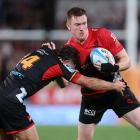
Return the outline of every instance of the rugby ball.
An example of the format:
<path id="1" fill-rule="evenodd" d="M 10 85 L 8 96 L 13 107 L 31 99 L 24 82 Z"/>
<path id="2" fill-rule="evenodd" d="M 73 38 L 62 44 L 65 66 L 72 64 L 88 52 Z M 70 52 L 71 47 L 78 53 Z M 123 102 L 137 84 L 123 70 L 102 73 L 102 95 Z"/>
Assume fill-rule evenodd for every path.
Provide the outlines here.
<path id="1" fill-rule="evenodd" d="M 106 50 L 108 49 L 97 47 L 99 48 L 95 48 L 91 51 L 90 55 L 90 59 L 93 65 L 94 64 L 98 64 L 107 63 L 111 63 L 113 66 L 115 64 L 115 60 L 113 56 L 110 51 Z"/>

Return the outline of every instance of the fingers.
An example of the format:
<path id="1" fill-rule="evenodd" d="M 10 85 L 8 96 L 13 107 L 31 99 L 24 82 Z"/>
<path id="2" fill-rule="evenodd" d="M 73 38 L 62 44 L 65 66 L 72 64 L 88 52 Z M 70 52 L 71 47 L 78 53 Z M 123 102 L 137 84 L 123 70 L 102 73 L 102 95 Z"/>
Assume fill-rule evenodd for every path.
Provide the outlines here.
<path id="1" fill-rule="evenodd" d="M 42 47 L 45 46 L 51 49 L 51 50 L 55 50 L 56 48 L 54 43 L 52 42 L 44 42 L 43 44 L 42 42 Z"/>
<path id="2" fill-rule="evenodd" d="M 101 71 L 101 64 L 94 64 L 94 66 L 97 70 Z"/>
<path id="3" fill-rule="evenodd" d="M 123 82 L 123 86 L 121 90 L 120 91 L 121 95 L 124 96 L 124 92 L 123 91 L 125 90 L 126 84 L 125 86 Z"/>
<path id="4" fill-rule="evenodd" d="M 56 49 L 56 48 L 55 44 L 51 41 L 51 45 L 53 50 Z"/>
<path id="5" fill-rule="evenodd" d="M 121 92 L 120 92 L 123 97 L 124 95 L 123 91 L 122 90 Z"/>
<path id="6" fill-rule="evenodd" d="M 124 96 L 124 91 L 123 93 L 124 89 L 125 91 L 126 85 L 124 82 L 116 81 L 114 82 L 117 83 L 121 84 L 121 86 L 119 90 L 122 96 Z"/>
<path id="7" fill-rule="evenodd" d="M 108 62 L 110 62 L 110 59 L 109 54 L 106 54 L 106 58 L 108 59 Z"/>

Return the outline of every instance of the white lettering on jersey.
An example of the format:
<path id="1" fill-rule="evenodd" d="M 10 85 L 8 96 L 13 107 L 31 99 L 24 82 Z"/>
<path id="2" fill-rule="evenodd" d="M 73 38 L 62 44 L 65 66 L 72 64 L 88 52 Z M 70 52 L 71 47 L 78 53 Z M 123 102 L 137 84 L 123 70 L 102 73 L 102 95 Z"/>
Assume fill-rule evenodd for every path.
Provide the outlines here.
<path id="1" fill-rule="evenodd" d="M 44 49 L 40 49 L 36 51 L 42 55 L 47 54 L 45 55 L 49 55 Z"/>
<path id="2" fill-rule="evenodd" d="M 24 90 L 26 89 L 22 87 L 20 88 L 21 92 L 22 93 L 17 94 L 16 96 L 21 103 L 23 103 L 23 100 L 24 98 L 27 94 L 26 90 Z"/>
<path id="3" fill-rule="evenodd" d="M 114 42 L 115 42 L 117 38 L 116 37 L 112 32 L 111 34 L 111 38 L 113 38 Z"/>
<path id="4" fill-rule="evenodd" d="M 68 64 L 64 64 L 64 65 L 68 70 L 69 71 L 72 73 L 76 72 L 75 71 L 75 69 L 74 69 Z"/>

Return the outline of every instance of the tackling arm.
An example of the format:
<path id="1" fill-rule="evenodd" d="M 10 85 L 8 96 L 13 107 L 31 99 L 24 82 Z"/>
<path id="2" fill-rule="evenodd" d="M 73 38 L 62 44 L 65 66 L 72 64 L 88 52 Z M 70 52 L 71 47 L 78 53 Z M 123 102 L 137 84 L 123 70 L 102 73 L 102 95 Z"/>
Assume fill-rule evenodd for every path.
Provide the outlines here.
<path id="1" fill-rule="evenodd" d="M 100 79 L 88 77 L 82 75 L 77 79 L 76 84 L 78 84 L 82 86 L 87 87 L 94 90 L 96 89 L 97 90 L 116 90 L 120 92 L 121 92 L 123 91 L 125 87 L 125 83 L 123 82 L 117 81 L 113 83 L 105 81 Z"/>

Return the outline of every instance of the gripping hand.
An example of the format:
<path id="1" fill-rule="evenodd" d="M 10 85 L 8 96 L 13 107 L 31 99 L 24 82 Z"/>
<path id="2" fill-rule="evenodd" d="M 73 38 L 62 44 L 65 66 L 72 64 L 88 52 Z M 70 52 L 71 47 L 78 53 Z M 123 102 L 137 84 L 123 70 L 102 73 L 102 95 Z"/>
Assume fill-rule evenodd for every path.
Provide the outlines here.
<path id="1" fill-rule="evenodd" d="M 115 64 L 115 65 L 110 64 L 112 63 L 102 63 L 101 66 L 101 72 L 118 72 L 119 70 L 119 66 Z"/>

